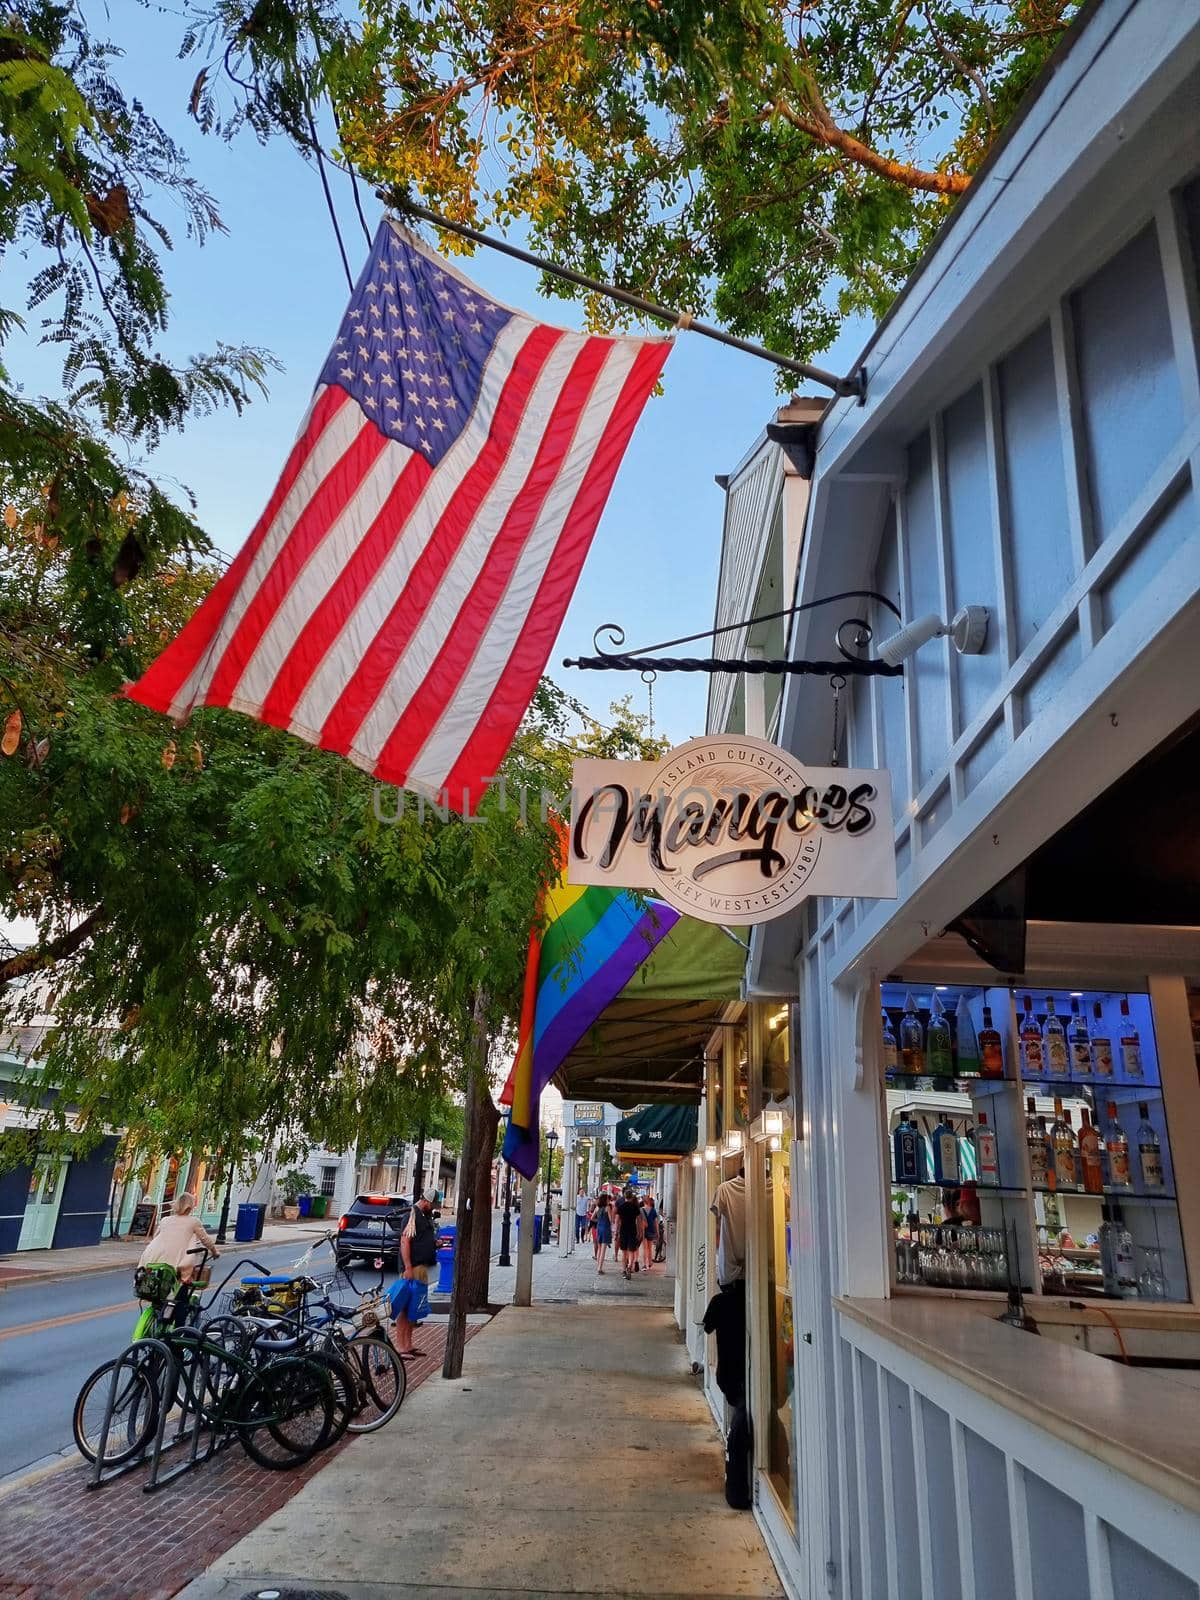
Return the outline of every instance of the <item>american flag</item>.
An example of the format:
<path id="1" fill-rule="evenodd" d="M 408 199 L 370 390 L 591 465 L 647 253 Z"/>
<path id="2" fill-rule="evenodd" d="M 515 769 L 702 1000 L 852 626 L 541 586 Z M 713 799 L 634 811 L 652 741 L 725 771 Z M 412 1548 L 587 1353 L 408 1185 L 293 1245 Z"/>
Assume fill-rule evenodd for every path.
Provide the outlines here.
<path id="1" fill-rule="evenodd" d="M 230 707 L 334 751 L 388 782 L 445 799 L 455 810 L 472 810 L 507 751 L 548 658 L 627 443 L 670 349 L 670 339 L 601 338 L 562 331 L 499 304 L 389 218 L 379 228 L 298 436 L 268 505 L 234 562 L 178 637 L 126 694 L 181 721 L 198 704 Z"/>

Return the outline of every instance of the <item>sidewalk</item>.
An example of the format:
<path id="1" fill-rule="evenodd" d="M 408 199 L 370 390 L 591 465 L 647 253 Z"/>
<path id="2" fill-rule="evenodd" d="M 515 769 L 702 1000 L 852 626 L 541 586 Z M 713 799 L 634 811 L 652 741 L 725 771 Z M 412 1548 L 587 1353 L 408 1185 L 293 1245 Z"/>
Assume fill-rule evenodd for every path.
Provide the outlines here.
<path id="1" fill-rule="evenodd" d="M 650 1273 L 638 1273 L 627 1284 L 610 1251 L 603 1276 L 596 1277 L 591 1242 L 575 1245 L 572 1256 L 562 1257 L 558 1242 L 544 1247 L 534 1258 L 533 1298 L 538 1303 L 606 1304 L 615 1301 L 632 1304 L 672 1305 L 674 1292 L 674 1250 L 670 1249 L 668 1262 L 653 1267 Z M 493 1304 L 512 1304 L 516 1281 L 516 1242 L 514 1237 L 510 1268 L 501 1268 L 493 1257 L 489 1278 L 489 1294 Z"/>
<path id="2" fill-rule="evenodd" d="M 133 1268 L 147 1243 L 145 1236 L 129 1239 L 104 1240 L 95 1245 L 54 1250 L 26 1251 L 0 1255 L 0 1290 L 19 1283 L 48 1282 L 123 1268 Z M 267 1223 L 258 1246 L 265 1247 L 295 1241 L 299 1251 L 307 1248 L 314 1238 L 329 1231 L 330 1222 Z M 228 1247 L 233 1247 L 232 1229 Z"/>
<path id="3" fill-rule="evenodd" d="M 230 1549 L 183 1592 L 183 1600 L 237 1600 L 264 1590 L 334 1593 L 345 1600 L 485 1600 L 485 1596 L 598 1600 L 782 1595 L 778 1580 L 752 1517 L 725 1507 L 722 1445 L 663 1299 L 673 1281 L 660 1267 L 645 1284 L 608 1274 L 596 1281 L 589 1251 L 567 1258 L 543 1254 L 536 1259 L 532 1308 L 506 1307 L 468 1345 L 461 1381 L 430 1380 L 405 1402 L 403 1425 L 353 1442 L 285 1506 Z M 555 1285 L 578 1303 L 551 1304 Z M 502 1272 L 493 1268 L 493 1295 L 503 1298 Z"/>

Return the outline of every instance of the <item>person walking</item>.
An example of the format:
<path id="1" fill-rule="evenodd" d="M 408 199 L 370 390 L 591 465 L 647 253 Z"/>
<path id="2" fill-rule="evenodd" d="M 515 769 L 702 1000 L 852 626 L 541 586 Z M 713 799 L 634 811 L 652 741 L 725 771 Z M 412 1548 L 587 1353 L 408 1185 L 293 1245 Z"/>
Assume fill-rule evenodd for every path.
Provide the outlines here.
<path id="1" fill-rule="evenodd" d="M 577 1197 L 575 1207 L 575 1242 L 579 1244 L 583 1243 L 586 1235 L 590 1205 L 589 1196 L 581 1190 Z"/>
<path id="2" fill-rule="evenodd" d="M 644 1217 L 634 1191 L 631 1186 L 624 1191 L 624 1196 L 617 1204 L 618 1240 L 622 1257 L 624 1276 L 628 1281 L 638 1267 L 638 1256 L 645 1225 Z"/>
<path id="3" fill-rule="evenodd" d="M 428 1284 L 429 1268 L 437 1262 L 437 1235 L 432 1213 L 432 1197 L 422 1194 L 412 1208 L 400 1239 L 400 1249 L 402 1272 L 400 1282 L 411 1281 Z M 395 1310 L 391 1342 L 404 1359 L 414 1359 L 426 1354 L 413 1346 L 413 1324 L 404 1308 Z"/>
<path id="4" fill-rule="evenodd" d="M 610 1215 L 607 1194 L 601 1193 L 597 1198 L 593 1222 L 595 1241 L 595 1256 L 598 1275 L 603 1275 L 605 1259 L 613 1238 L 612 1229 L 612 1219 Z"/>
<path id="5" fill-rule="evenodd" d="M 657 1242 L 660 1221 L 652 1193 L 648 1194 L 644 1200 L 642 1209 L 643 1213 L 644 1229 L 642 1242 L 643 1270 L 650 1271 L 655 1246 Z"/>

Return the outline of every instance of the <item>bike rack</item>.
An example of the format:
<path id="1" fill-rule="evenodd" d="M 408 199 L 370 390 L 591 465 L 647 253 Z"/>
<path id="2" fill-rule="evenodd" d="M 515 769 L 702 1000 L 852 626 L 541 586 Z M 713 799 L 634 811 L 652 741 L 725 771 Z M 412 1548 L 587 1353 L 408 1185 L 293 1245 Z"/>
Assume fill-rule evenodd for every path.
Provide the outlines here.
<path id="1" fill-rule="evenodd" d="M 87 1484 L 88 1489 L 97 1489 L 144 1465 L 147 1453 L 145 1448 L 128 1461 L 114 1468 L 106 1469 L 105 1462 L 120 1378 L 124 1369 L 138 1370 L 144 1356 L 153 1353 L 161 1358 L 163 1371 L 169 1380 L 169 1388 L 165 1385 L 160 1396 L 159 1421 L 151 1454 L 156 1458 L 161 1452 L 167 1410 L 166 1395 L 175 1396 L 178 1380 L 178 1365 L 170 1346 L 158 1339 L 149 1338 L 135 1341 L 117 1359 L 112 1372 L 101 1432 L 100 1447 Z"/>
<path id="2" fill-rule="evenodd" d="M 160 1410 L 159 1425 L 148 1478 L 142 1492 L 149 1494 L 156 1492 L 193 1469 L 202 1465 L 233 1442 L 234 1434 L 229 1431 L 222 1432 L 212 1428 L 205 1420 L 201 1408 L 184 1405 L 179 1427 L 169 1448 L 182 1444 L 190 1433 L 190 1446 L 187 1459 L 160 1476 L 159 1471 L 162 1453 L 162 1438 L 165 1426 L 167 1409 L 165 1405 Z M 202 1363 L 199 1375 L 203 1393 L 207 1383 L 210 1355 L 205 1348 L 198 1352 Z M 200 1455 L 200 1439 L 203 1432 L 209 1433 L 208 1443 L 203 1455 Z M 188 1410 L 193 1412 L 194 1420 L 188 1425 Z M 194 1398 L 189 1382 L 188 1395 L 189 1402 Z"/>

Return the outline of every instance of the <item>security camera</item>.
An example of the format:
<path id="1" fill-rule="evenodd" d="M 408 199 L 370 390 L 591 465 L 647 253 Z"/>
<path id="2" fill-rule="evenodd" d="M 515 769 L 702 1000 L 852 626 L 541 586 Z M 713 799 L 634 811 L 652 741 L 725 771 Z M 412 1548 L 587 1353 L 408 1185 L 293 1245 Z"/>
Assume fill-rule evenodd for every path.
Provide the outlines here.
<path id="1" fill-rule="evenodd" d="M 880 660 L 892 667 L 900 665 L 933 638 L 949 635 L 960 654 L 981 654 L 986 642 L 989 614 L 986 607 L 968 606 L 961 609 L 949 623 L 945 623 L 935 614 L 931 613 L 908 624 L 881 644 L 878 654 Z"/>

